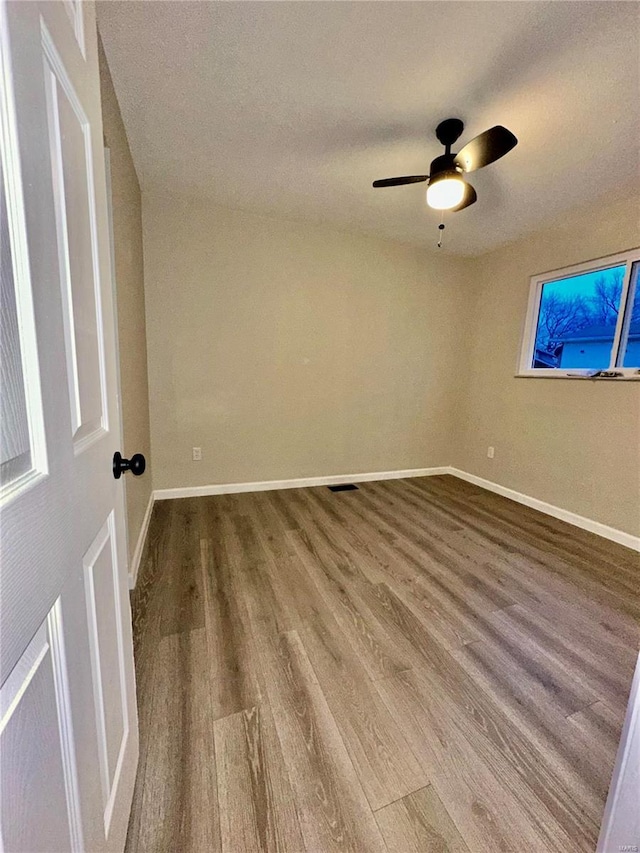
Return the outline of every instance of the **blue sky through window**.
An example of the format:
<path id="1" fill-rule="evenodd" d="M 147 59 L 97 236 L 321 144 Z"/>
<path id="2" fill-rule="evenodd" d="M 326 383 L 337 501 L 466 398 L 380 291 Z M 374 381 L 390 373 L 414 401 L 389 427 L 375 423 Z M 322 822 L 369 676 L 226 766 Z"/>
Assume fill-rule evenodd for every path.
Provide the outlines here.
<path id="1" fill-rule="evenodd" d="M 544 283 L 542 290 L 536 335 L 533 367 L 600 369 L 609 367 L 612 346 L 620 303 L 625 270 L 625 264 Z"/>

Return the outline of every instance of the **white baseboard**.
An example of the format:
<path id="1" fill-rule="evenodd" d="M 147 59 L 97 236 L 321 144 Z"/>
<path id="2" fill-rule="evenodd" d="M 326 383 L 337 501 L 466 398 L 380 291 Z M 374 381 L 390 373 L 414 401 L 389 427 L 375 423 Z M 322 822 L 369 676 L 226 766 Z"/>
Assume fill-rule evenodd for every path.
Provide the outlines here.
<path id="1" fill-rule="evenodd" d="M 199 486 L 156 490 L 153 497 L 158 500 L 247 492 L 251 492 L 330 485 L 437 475 L 450 473 L 450 467 L 435 467 L 433 468 L 409 469 L 392 471 L 334 475 L 306 478 L 223 484 L 215 484 Z"/>
<path id="2" fill-rule="evenodd" d="M 636 551 L 640 551 L 640 537 L 635 536 L 535 498 L 472 474 L 451 467 L 444 473 L 447 473 L 534 509 L 605 538 L 618 543 Z"/>
<path id="3" fill-rule="evenodd" d="M 640 552 L 640 538 L 509 488 L 450 466 L 439 467 L 334 475 L 318 477 L 238 483 L 217 484 L 156 490 L 152 496 L 156 500 L 203 496 L 330 485 L 449 474 L 566 522 L 570 524 Z M 136 551 L 139 561 L 146 531 L 144 524 Z M 137 574 L 137 564 L 134 557 L 133 565 Z M 145 515 L 146 525 L 149 519 Z M 135 572 L 133 578 L 135 584 Z"/>
<path id="4" fill-rule="evenodd" d="M 155 493 L 152 491 L 147 505 L 136 545 L 129 569 L 129 589 L 135 588 L 139 568 L 143 552 L 152 512 L 155 498 Z"/>

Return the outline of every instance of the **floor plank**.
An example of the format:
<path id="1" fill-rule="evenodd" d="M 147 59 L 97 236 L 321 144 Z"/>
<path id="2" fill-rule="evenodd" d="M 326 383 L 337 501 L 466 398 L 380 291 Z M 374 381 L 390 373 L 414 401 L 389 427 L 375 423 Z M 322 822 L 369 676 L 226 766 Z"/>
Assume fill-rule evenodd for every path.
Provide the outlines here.
<path id="1" fill-rule="evenodd" d="M 268 850 L 283 853 L 302 850 L 304 846 L 288 775 L 269 706 L 263 704 L 216 721 L 214 725 L 222 849 L 223 853 L 257 853 Z"/>
<path id="2" fill-rule="evenodd" d="M 581 849 L 564 832 L 527 786 L 521 784 L 497 749 L 483 738 L 471 743 L 461 731 L 457 723 L 442 713 L 442 702 L 433 703 L 429 685 L 413 670 L 379 681 L 376 685 L 393 715 L 401 721 L 405 735 L 424 768 L 445 807 L 472 851 L 488 850 L 511 851 L 517 846 L 521 849 L 556 851 Z"/>
<path id="3" fill-rule="evenodd" d="M 167 605 L 161 610 L 159 629 L 162 637 L 199 628 L 204 628 L 205 616 L 203 581 L 200 563 L 200 541 L 198 521 L 198 503 L 192 499 L 183 499 L 180 506 L 172 507 L 170 526 L 170 539 L 168 547 L 173 558 L 171 571 L 165 573 L 162 582 Z"/>
<path id="4" fill-rule="evenodd" d="M 468 853 L 468 848 L 432 786 L 428 786 L 379 810 L 375 815 L 390 853 Z"/>
<path id="5" fill-rule="evenodd" d="M 306 621 L 300 635 L 324 694 L 331 709 L 370 805 L 375 810 L 425 786 L 428 780 L 404 738 L 396 721 L 392 718 L 345 637 L 334 620 L 316 619 Z"/>
<path id="6" fill-rule="evenodd" d="M 357 594 L 357 587 L 353 583 L 349 585 L 339 576 L 330 556 L 318 551 L 310 538 L 304 539 L 296 533 L 290 535 L 299 556 L 309 575 L 314 581 L 322 597 L 350 642 L 357 651 L 363 664 L 372 679 L 384 677 L 406 670 L 411 664 L 409 659 L 402 656 L 390 642 L 383 628 Z"/>
<path id="7" fill-rule="evenodd" d="M 204 580 L 205 593 L 205 617 L 210 673 L 210 682 L 213 719 L 218 719 L 255 706 L 260 702 L 261 695 L 254 667 L 255 655 L 241 592 L 230 554 L 233 548 L 232 530 L 227 517 L 219 518 L 213 501 L 205 499 L 202 508 L 201 566 Z"/>
<path id="8" fill-rule="evenodd" d="M 152 687 L 148 686 L 140 721 L 142 730 L 140 762 L 128 835 L 128 849 L 144 853 L 156 853 L 160 851 L 220 851 L 219 815 L 212 708 L 206 680 L 207 654 L 204 630 L 198 629 L 189 633 L 177 634 L 163 638 L 157 646 Z"/>
<path id="9" fill-rule="evenodd" d="M 296 799 L 301 827 L 307 851 L 385 851 L 385 846 L 334 719 L 297 633 L 291 632 L 259 645 L 268 696 L 273 709 L 275 722 Z"/>

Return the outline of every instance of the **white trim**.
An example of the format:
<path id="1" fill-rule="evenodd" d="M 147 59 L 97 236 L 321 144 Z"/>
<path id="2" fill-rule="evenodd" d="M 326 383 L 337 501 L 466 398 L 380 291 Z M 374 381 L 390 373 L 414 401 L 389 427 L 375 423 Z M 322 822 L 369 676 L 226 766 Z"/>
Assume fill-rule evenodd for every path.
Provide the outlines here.
<path id="1" fill-rule="evenodd" d="M 622 733 L 602 823 L 597 849 L 597 853 L 606 853 L 611 850 L 637 850 L 638 836 L 633 837 L 634 826 L 638 826 L 636 793 L 637 793 L 638 766 L 640 742 L 640 656 L 639 656 L 633 680 Z"/>
<path id="2" fill-rule="evenodd" d="M 236 493 L 309 487 L 394 479 L 439 475 L 451 473 L 451 469 L 447 465 L 443 467 L 399 470 L 393 471 L 333 475 L 298 479 L 219 484 L 156 490 L 154 494 L 155 500 L 159 500 Z"/>
<path id="3" fill-rule="evenodd" d="M 454 476 L 534 509 L 627 547 L 640 553 L 640 537 L 625 532 L 530 496 L 472 474 L 450 467 L 446 472 Z"/>
<path id="4" fill-rule="evenodd" d="M 116 637 L 118 652 L 118 664 L 120 679 L 121 708 L 123 728 L 122 737 L 115 770 L 112 777 L 110 794 L 104 812 L 104 822 L 105 838 L 109 838 L 110 829 L 114 806 L 119 789 L 120 777 L 125 758 L 129 734 L 129 726 L 127 680 L 125 657 L 125 646 L 122 631 L 123 619 L 117 618 Z M 115 611 L 118 616 L 122 613 L 120 594 L 120 574 L 118 570 L 118 559 L 115 538 L 115 516 L 112 511 L 109 520 L 111 539 L 112 575 Z"/>
<path id="5" fill-rule="evenodd" d="M 630 325 L 631 317 L 630 313 L 633 307 L 628 301 L 631 278 L 634 264 L 639 258 L 627 262 L 624 275 L 614 335 L 611 352 L 610 369 L 619 369 L 623 366 L 618 367 L 618 362 L 624 357 L 624 353 L 620 353 L 623 328 L 628 330 Z"/>
<path id="6" fill-rule="evenodd" d="M 129 573 L 129 589 L 135 588 L 139 568 L 145 544 L 155 498 L 158 496 L 152 491 L 150 495 L 147 507 L 145 512 L 134 552 L 130 562 Z"/>
<path id="7" fill-rule="evenodd" d="M 72 718 L 70 692 L 65 648 L 61 599 L 59 596 L 47 618 L 48 637 L 51 653 L 51 661 L 54 681 L 58 721 L 70 832 L 73 853 L 81 853 L 84 849 L 78 777 Z"/>
<path id="8" fill-rule="evenodd" d="M 116 373 L 116 392 L 120 435 L 123 442 L 125 437 L 122 396 L 122 378 L 120 354 L 120 346 L 118 322 L 117 291 L 114 226 L 113 217 L 113 198 L 110 150 L 106 145 L 104 149 L 106 196 L 107 217 L 109 237 L 109 249 L 111 264 L 111 288 L 114 322 Z M 128 518 L 123 526 L 124 546 L 128 560 L 129 550 L 129 527 Z M 126 516 L 127 496 L 127 477 L 121 477 L 119 481 L 121 485 L 123 502 Z M 128 580 L 131 582 L 131 573 Z"/>
<path id="9" fill-rule="evenodd" d="M 564 371 L 559 368 L 533 368 L 515 373 L 515 378 L 576 379 L 586 379 L 597 381 L 617 382 L 637 379 L 639 370 L 637 367 L 629 368 L 615 366 L 603 368 L 601 370 L 610 371 L 617 375 L 605 376 L 594 375 L 600 371 L 576 369 Z"/>
<path id="10" fill-rule="evenodd" d="M 594 382 L 602 382 L 617 383 L 630 381 L 635 382 L 640 381 L 640 369 L 616 368 L 616 372 L 622 371 L 623 375 L 612 377 L 595 376 L 590 373 L 572 373 L 550 372 L 542 369 L 529 371 L 525 373 L 520 373 L 514 374 L 514 378 L 521 379 L 525 378 L 550 379 L 560 379 L 583 380 Z"/>
<path id="11" fill-rule="evenodd" d="M 621 305 L 624 309 L 619 311 L 618 322 L 616 328 L 616 334 L 614 345 L 616 370 L 628 370 L 622 366 L 628 343 L 632 316 L 640 271 L 637 267 L 638 262 L 628 264 L 621 297 Z"/>

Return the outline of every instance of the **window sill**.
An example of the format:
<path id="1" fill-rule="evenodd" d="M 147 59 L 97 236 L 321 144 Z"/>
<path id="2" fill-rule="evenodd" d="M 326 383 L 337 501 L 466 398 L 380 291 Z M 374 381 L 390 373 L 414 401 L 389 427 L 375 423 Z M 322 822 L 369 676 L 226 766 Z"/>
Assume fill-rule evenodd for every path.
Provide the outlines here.
<path id="1" fill-rule="evenodd" d="M 617 377 L 613 377 L 591 376 L 584 374 L 556 373 L 540 373 L 529 372 L 525 373 L 519 373 L 515 374 L 514 378 L 529 378 L 559 380 L 580 380 L 615 383 L 626 382 L 640 382 L 640 374 L 625 375 Z"/>

